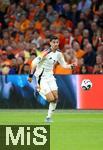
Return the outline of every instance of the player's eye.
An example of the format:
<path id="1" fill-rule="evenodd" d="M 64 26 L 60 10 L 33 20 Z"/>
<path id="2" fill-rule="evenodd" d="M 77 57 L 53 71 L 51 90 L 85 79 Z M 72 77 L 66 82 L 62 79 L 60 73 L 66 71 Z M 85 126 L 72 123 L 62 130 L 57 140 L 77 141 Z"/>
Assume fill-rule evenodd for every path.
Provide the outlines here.
<path id="1" fill-rule="evenodd" d="M 58 43 L 58 41 L 55 41 L 55 43 Z"/>

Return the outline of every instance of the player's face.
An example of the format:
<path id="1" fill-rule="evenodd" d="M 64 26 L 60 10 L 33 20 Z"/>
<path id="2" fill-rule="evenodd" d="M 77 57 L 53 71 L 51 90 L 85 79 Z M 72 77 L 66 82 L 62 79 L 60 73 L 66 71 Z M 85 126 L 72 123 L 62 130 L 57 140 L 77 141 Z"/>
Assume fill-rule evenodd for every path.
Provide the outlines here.
<path id="1" fill-rule="evenodd" d="M 51 41 L 50 44 L 52 51 L 54 51 L 58 49 L 59 47 L 59 40 L 57 39 L 55 39 Z"/>

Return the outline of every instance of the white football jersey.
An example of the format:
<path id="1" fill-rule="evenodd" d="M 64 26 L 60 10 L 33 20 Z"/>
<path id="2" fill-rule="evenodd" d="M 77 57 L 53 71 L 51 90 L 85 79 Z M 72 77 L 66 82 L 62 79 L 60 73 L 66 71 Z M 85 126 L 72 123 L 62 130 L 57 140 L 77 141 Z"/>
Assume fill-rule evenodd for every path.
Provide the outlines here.
<path id="1" fill-rule="evenodd" d="M 53 68 L 54 66 L 57 62 L 61 64 L 61 66 L 65 67 L 63 68 L 68 68 L 67 63 L 65 62 L 63 54 L 59 51 L 51 52 L 53 51 L 50 52 L 45 56 L 42 58 L 39 56 L 34 59 L 32 63 L 36 64 L 37 65 L 35 73 L 35 76 L 39 76 L 42 72 L 43 70 L 43 76 L 48 76 L 53 75 Z"/>

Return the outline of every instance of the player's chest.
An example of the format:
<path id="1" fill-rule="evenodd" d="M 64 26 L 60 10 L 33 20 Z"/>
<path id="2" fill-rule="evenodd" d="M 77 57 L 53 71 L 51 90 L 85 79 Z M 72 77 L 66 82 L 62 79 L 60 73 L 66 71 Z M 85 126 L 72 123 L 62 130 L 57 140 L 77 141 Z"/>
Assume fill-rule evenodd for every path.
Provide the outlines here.
<path id="1" fill-rule="evenodd" d="M 53 64 L 57 62 L 57 54 L 55 53 L 51 53 L 47 55 L 45 59 L 46 62 L 48 63 L 52 63 Z"/>

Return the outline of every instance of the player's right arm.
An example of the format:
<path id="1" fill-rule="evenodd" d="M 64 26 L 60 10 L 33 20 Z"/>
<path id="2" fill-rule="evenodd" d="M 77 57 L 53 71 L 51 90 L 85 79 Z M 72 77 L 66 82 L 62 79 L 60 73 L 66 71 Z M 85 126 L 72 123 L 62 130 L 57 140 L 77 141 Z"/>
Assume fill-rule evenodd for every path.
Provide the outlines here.
<path id="1" fill-rule="evenodd" d="M 30 73 L 28 79 L 29 82 L 33 81 L 32 80 L 33 75 L 36 69 L 37 65 L 41 62 L 42 58 L 39 56 L 37 57 L 32 61 L 31 66 Z"/>
<path id="2" fill-rule="evenodd" d="M 58 54 L 58 61 L 63 68 L 72 69 L 74 69 L 75 65 L 74 63 L 70 64 L 67 63 L 64 58 L 63 54 L 60 52 Z"/>
<path id="3" fill-rule="evenodd" d="M 33 60 L 31 64 L 31 68 L 28 80 L 30 83 L 32 80 L 33 75 L 36 69 L 36 67 L 43 59 L 50 51 L 51 50 L 46 50 L 42 51 L 39 55 L 40 56 L 38 56 Z"/>

